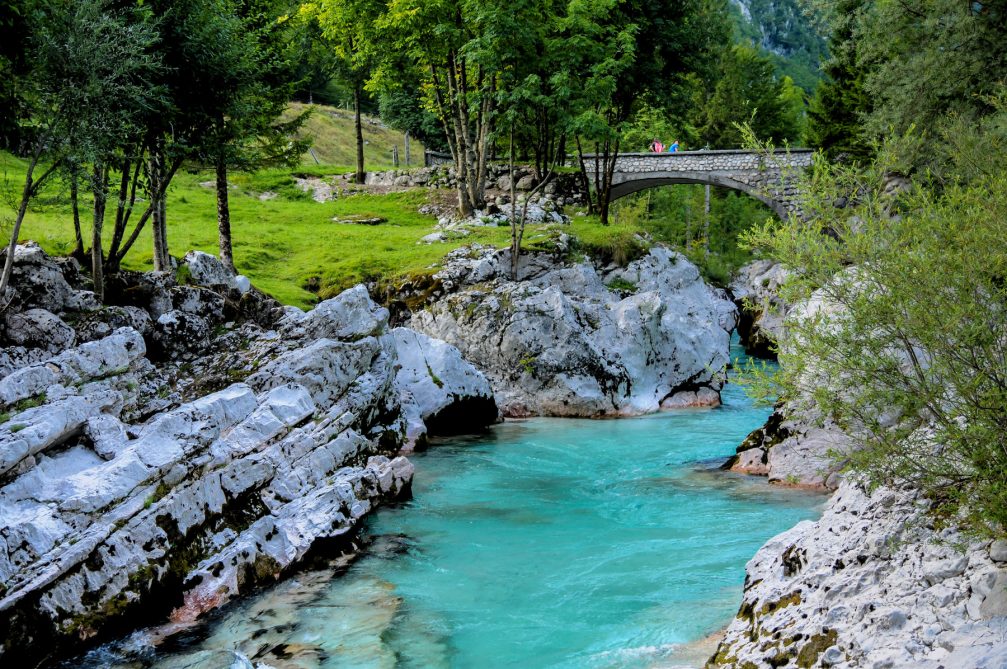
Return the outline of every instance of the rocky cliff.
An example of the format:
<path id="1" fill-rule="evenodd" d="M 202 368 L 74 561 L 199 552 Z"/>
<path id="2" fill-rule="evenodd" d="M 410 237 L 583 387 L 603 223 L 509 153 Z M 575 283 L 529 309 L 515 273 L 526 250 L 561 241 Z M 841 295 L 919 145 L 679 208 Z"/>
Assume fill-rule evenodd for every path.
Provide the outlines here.
<path id="1" fill-rule="evenodd" d="M 190 254 L 178 275 L 122 275 L 108 292 L 120 304 L 103 309 L 81 285 L 74 262 L 50 259 L 35 245 L 18 247 L 13 299 L 5 313 L 0 380 L 0 664 L 30 667 L 50 654 L 169 613 L 176 622 L 191 619 L 260 583 L 286 573 L 317 546 L 345 543 L 361 517 L 382 502 L 408 494 L 413 466 L 398 451 L 434 430 L 468 429 L 497 420 L 490 384 L 453 347 L 407 330 L 388 330 L 388 312 L 371 301 L 363 287 L 354 288 L 308 312 L 282 307 L 225 272 L 212 256 Z M 179 284 L 178 276 L 203 285 Z"/>
<path id="2" fill-rule="evenodd" d="M 709 287 L 686 257 L 662 247 L 654 247 L 643 257 L 624 266 L 598 266 L 571 253 L 564 235 L 552 253 L 533 253 L 522 257 L 516 282 L 510 278 L 510 252 L 468 247 L 449 255 L 445 268 L 434 276 L 445 295 L 412 315 L 409 326 L 458 347 L 491 381 L 498 404 L 507 416 L 549 415 L 594 417 L 645 414 L 663 408 L 717 404 L 729 356 L 729 342 L 737 311 L 724 292 Z"/>

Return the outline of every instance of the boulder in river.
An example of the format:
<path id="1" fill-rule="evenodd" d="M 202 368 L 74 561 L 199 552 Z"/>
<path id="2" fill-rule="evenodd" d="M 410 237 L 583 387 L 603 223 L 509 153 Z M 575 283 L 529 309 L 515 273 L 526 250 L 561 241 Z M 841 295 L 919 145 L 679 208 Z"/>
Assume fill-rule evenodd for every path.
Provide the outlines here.
<path id="1" fill-rule="evenodd" d="M 659 246 L 624 267 L 597 267 L 587 260 L 570 262 L 551 254 L 537 253 L 521 257 L 518 281 L 510 280 L 510 252 L 470 247 L 451 254 L 445 268 L 434 276 L 449 294 L 412 315 L 410 327 L 454 345 L 488 377 L 505 416 L 547 415 L 592 417 L 637 415 L 654 412 L 665 406 L 717 403 L 729 357 L 730 334 L 736 322 L 736 309 L 724 292 L 706 285 L 697 268 L 682 255 Z"/>

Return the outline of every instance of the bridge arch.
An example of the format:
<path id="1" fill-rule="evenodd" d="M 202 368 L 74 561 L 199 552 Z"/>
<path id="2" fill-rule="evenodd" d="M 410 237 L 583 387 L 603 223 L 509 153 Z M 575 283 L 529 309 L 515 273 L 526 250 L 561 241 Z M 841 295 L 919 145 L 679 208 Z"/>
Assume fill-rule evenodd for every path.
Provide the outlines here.
<path id="1" fill-rule="evenodd" d="M 634 178 L 617 184 L 613 183 L 610 193 L 609 201 L 614 201 L 627 195 L 650 188 L 668 185 L 687 184 L 698 184 L 722 187 L 742 192 L 757 199 L 767 205 L 780 219 L 786 219 L 789 214 L 789 210 L 787 204 L 773 198 L 760 189 L 723 175 L 699 172 L 686 172 L 664 172 L 638 173 Z"/>

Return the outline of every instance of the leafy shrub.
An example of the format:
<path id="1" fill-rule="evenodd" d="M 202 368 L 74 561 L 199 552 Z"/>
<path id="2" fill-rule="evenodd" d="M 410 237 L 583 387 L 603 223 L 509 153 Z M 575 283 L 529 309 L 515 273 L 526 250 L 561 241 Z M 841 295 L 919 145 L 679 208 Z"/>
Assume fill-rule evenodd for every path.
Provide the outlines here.
<path id="1" fill-rule="evenodd" d="M 781 295 L 792 304 L 812 298 L 818 307 L 793 320 L 780 354 L 781 368 L 775 379 L 783 399 L 796 404 L 813 404 L 821 415 L 833 418 L 855 441 L 859 449 L 844 456 L 851 472 L 871 485 L 909 484 L 921 490 L 934 502 L 933 509 L 938 517 L 955 518 L 965 529 L 984 536 L 1003 536 L 1007 527 L 1007 239 L 1002 222 L 1007 220 L 1007 176 L 1002 172 L 983 174 L 967 182 L 898 189 L 885 155 L 865 171 L 819 164 L 806 184 L 805 219 L 768 223 L 747 235 L 746 242 L 794 270 Z"/>

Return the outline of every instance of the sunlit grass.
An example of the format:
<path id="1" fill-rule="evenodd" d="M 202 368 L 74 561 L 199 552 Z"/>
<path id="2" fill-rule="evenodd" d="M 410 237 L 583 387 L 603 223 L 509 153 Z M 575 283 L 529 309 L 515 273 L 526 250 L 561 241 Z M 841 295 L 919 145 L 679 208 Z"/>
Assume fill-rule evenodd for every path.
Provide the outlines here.
<path id="1" fill-rule="evenodd" d="M 509 243 L 509 227 L 480 227 L 464 238 L 433 244 L 420 243 L 420 239 L 435 230 L 436 218 L 417 211 L 431 196 L 425 188 L 383 195 L 356 195 L 321 204 L 295 188 L 291 171 L 270 170 L 251 175 L 233 175 L 230 199 L 235 262 L 240 271 L 250 277 L 256 286 L 285 303 L 303 307 L 359 282 L 435 272 L 446 252 L 475 242 L 503 247 Z M 212 181 L 211 172 L 181 172 L 176 177 L 168 195 L 169 244 L 173 255 L 180 256 L 191 249 L 217 253 L 217 234 L 215 189 L 200 184 Z M 66 254 L 72 250 L 74 235 L 67 186 L 56 181 L 32 204 L 20 238 L 37 240 L 49 253 Z M 612 257 L 639 228 L 635 224 L 604 227 L 593 217 L 576 217 L 568 230 L 584 241 L 585 250 Z M 3 201 L 0 205 L 0 218 L 11 219 L 13 212 L 11 196 L 19 194 L 24 162 L 0 153 Z M 153 253 L 150 233 L 145 230 L 123 263 L 126 269 L 151 270 Z M 383 218 L 387 221 L 375 226 L 334 223 L 332 219 L 351 215 Z M 82 196 L 81 215 L 85 240 L 90 238 L 90 201 Z M 537 228 L 530 228 L 525 237 L 527 247 L 540 244 L 544 236 Z M 317 174 L 330 174 L 346 170 L 329 166 L 308 170 Z M 267 189 L 279 195 L 274 199 L 262 201 L 258 196 Z M 106 219 L 106 245 L 111 235 L 111 211 Z"/>
<path id="2" fill-rule="evenodd" d="M 303 157 L 304 165 L 314 165 L 317 161 L 324 165 L 355 165 L 356 157 L 355 131 L 352 111 L 327 106 L 315 105 L 311 116 L 306 123 L 301 134 L 312 139 L 312 151 Z M 368 171 L 392 169 L 392 146 L 398 146 L 400 165 L 404 167 L 404 133 L 382 126 L 376 119 L 365 117 L 361 127 L 365 144 L 364 148 L 365 166 Z M 411 142 L 411 166 L 422 167 L 424 147 L 414 138 Z M 310 106 L 300 103 L 291 103 L 291 111 L 298 113 Z"/>

